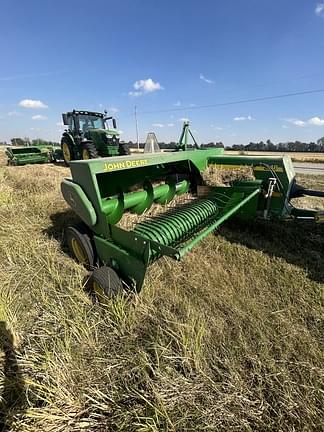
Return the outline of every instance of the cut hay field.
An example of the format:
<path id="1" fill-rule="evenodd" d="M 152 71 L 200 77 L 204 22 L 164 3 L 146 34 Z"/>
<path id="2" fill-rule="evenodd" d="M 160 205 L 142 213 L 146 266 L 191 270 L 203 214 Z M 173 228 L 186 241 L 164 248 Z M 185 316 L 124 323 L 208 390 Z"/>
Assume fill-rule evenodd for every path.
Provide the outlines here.
<path id="1" fill-rule="evenodd" d="M 140 295 L 116 300 L 105 308 L 93 303 L 84 289 L 87 272 L 70 258 L 62 241 L 64 228 L 74 219 L 60 195 L 60 181 L 70 173 L 66 168 L 50 165 L 6 167 L 3 157 L 0 172 L 0 407 L 2 430 L 25 432 L 129 431 L 146 432 L 173 431 L 324 431 L 324 321 L 323 310 L 324 266 L 324 225 L 266 223 L 261 221 L 237 225 L 233 222 L 204 240 L 180 264 L 165 258 L 152 266 Z M 299 181 L 324 189 L 324 177 L 304 177 Z M 316 208 L 321 201 L 311 201 Z"/>

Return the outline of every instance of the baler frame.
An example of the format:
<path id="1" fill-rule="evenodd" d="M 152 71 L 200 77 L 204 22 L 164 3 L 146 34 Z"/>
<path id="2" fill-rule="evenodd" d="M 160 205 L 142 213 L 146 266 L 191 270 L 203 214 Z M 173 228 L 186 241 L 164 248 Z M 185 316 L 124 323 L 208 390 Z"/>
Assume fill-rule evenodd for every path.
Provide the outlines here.
<path id="1" fill-rule="evenodd" d="M 260 217 L 268 219 L 306 218 L 314 220 L 322 218 L 322 214 L 313 210 L 296 209 L 290 202 L 296 192 L 295 174 L 290 157 L 263 157 L 229 156 L 223 153 L 223 149 L 200 150 L 166 153 L 138 155 L 71 162 L 72 179 L 65 179 L 62 183 L 62 192 L 65 199 L 86 225 L 93 250 L 99 261 L 88 263 L 93 268 L 98 262 L 113 269 L 128 287 L 138 292 L 142 288 L 147 268 L 151 263 L 163 255 L 179 260 L 204 238 L 231 217 L 250 218 Z M 188 192 L 197 197 L 191 202 L 159 214 L 137 224 L 133 230 L 128 231 L 117 225 L 126 210 L 139 214 L 145 213 L 155 203 L 166 205 L 176 196 Z M 230 187 L 222 186 L 206 186 L 201 173 L 209 167 L 234 170 L 246 165 L 252 168 L 255 180 L 235 181 Z"/>

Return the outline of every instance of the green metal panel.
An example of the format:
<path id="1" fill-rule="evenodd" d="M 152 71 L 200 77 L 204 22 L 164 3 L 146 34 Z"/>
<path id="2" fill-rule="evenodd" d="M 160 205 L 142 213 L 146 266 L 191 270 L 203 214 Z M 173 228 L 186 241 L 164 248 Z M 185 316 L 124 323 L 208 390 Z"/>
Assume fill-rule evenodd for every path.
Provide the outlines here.
<path id="1" fill-rule="evenodd" d="M 97 220 L 96 224 L 93 228 L 94 232 L 110 237 L 110 228 L 105 211 L 106 205 L 106 200 L 119 198 L 119 203 L 123 203 L 124 195 L 131 191 L 135 184 L 136 186 L 143 187 L 147 180 L 151 183 L 155 181 L 162 181 L 169 177 L 175 180 L 184 176 L 192 179 L 192 187 L 194 188 L 197 181 L 202 183 L 200 172 L 206 168 L 208 156 L 222 153 L 224 149 L 218 149 L 215 154 L 215 150 L 208 150 L 153 154 L 145 155 L 120 156 L 115 158 L 105 158 L 71 162 L 70 167 L 73 181 L 78 184 L 91 202 L 94 209 L 97 215 Z"/>
<path id="2" fill-rule="evenodd" d="M 136 291 L 140 291 L 143 284 L 147 266 L 142 260 L 136 258 L 132 253 L 128 252 L 121 247 L 106 240 L 98 236 L 94 236 L 94 241 L 97 252 L 104 264 L 114 268 L 123 279 L 130 287 L 135 288 Z"/>
<path id="3" fill-rule="evenodd" d="M 95 225 L 97 218 L 96 213 L 91 203 L 79 185 L 69 180 L 64 180 L 61 184 L 61 189 L 63 196 L 67 202 L 71 207 L 87 225 L 91 227 Z"/>

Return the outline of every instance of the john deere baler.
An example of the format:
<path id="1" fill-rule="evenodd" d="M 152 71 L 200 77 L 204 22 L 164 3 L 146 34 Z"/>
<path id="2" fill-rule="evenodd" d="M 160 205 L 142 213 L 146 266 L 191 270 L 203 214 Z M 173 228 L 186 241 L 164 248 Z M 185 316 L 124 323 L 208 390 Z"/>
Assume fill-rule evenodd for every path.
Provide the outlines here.
<path id="1" fill-rule="evenodd" d="M 64 198 L 83 222 L 67 229 L 67 242 L 74 257 L 93 271 L 91 278 L 92 288 L 100 295 L 111 295 L 120 291 L 124 285 L 139 292 L 142 287 L 147 267 L 163 255 L 179 260 L 204 238 L 231 217 L 250 218 L 262 217 L 267 219 L 304 218 L 319 220 L 324 216 L 316 211 L 296 209 L 289 200 L 308 192 L 296 185 L 294 169 L 289 157 L 260 157 L 228 156 L 223 154 L 223 149 L 198 150 L 139 155 L 70 162 L 72 178 L 63 180 L 61 187 Z M 235 170 L 249 166 L 253 173 L 252 179 L 234 182 L 229 186 L 215 186 L 206 184 L 203 178 L 205 170 Z M 126 230 L 122 219 L 128 211 L 142 216 L 136 225 Z M 145 217 L 156 204 L 160 204 L 159 211 L 153 215 Z M 174 206 L 169 205 L 173 199 L 178 204 Z M 180 200 L 182 194 L 186 199 Z"/>

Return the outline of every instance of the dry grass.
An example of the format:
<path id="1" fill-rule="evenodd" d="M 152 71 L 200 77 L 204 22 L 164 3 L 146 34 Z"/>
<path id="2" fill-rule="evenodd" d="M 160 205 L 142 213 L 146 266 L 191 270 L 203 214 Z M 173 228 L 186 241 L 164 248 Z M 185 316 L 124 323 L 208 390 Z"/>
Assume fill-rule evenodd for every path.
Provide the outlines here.
<path id="1" fill-rule="evenodd" d="M 86 271 L 69 257 L 61 243 L 63 230 L 73 219 L 60 195 L 59 183 L 68 172 L 66 168 L 47 166 L 0 167 L 0 305 L 2 365 L 0 370 L 1 410 L 6 419 L 5 430 L 25 432 L 48 431 L 146 431 L 311 431 L 324 429 L 323 397 L 324 393 L 323 336 L 324 227 L 260 222 L 227 225 L 218 235 L 208 237 L 179 264 L 164 258 L 152 266 L 140 296 L 120 299 L 104 309 L 91 301 L 84 289 Z M 304 177 L 305 183 L 318 182 L 314 177 Z"/>
<path id="2" fill-rule="evenodd" d="M 254 179 L 253 171 L 251 167 L 243 167 L 243 166 L 239 169 L 233 170 L 221 169 L 210 166 L 204 171 L 202 175 L 203 179 L 208 186 L 229 186 L 233 181 L 250 180 Z"/>

